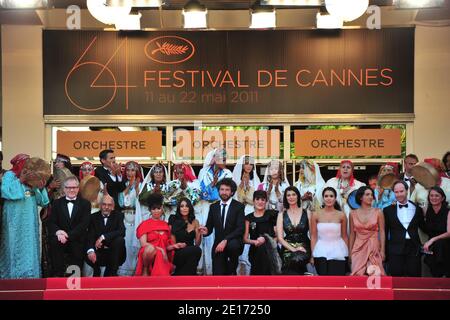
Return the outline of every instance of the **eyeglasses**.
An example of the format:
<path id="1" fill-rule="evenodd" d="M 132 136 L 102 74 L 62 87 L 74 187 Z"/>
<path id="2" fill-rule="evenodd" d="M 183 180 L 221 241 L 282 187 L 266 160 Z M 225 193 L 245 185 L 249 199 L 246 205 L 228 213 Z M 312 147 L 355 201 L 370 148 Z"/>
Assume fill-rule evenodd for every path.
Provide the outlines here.
<path id="1" fill-rule="evenodd" d="M 105 206 L 113 206 L 113 204 L 111 203 L 103 203 L 100 205 Z"/>
<path id="2" fill-rule="evenodd" d="M 80 187 L 78 186 L 73 187 L 71 186 L 64 186 L 65 189 L 73 189 L 71 190 L 77 189 Z"/>

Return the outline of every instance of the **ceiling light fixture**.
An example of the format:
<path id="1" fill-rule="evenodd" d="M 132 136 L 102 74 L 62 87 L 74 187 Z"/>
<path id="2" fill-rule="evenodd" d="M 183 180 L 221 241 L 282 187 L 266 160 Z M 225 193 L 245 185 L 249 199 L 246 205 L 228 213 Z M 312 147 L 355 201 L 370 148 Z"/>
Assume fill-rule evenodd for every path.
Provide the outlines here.
<path id="1" fill-rule="evenodd" d="M 119 18 L 115 25 L 116 30 L 141 30 L 141 25 L 140 20 L 142 16 L 143 15 L 139 12 L 135 13 L 132 13 L 127 16 Z"/>
<path id="2" fill-rule="evenodd" d="M 343 26 L 343 20 L 339 17 L 334 16 L 329 14 L 323 14 L 319 12 L 318 12 L 316 16 L 316 27 L 319 29 L 341 29 Z"/>
<path id="3" fill-rule="evenodd" d="M 256 1 L 250 10 L 251 14 L 251 19 L 250 28 L 276 28 L 276 13 L 275 9 L 271 6 L 265 6 L 261 5 L 261 1 Z"/>
<path id="4" fill-rule="evenodd" d="M 104 0 L 87 0 L 87 7 L 91 15 L 96 19 L 103 23 L 108 25 L 115 24 L 120 19 L 129 15 L 131 11 L 131 6 L 107 6 Z"/>
<path id="5" fill-rule="evenodd" d="M 182 12 L 184 19 L 184 28 L 207 28 L 207 10 L 205 6 L 201 4 L 198 0 L 189 0 L 184 7 Z"/>
<path id="6" fill-rule="evenodd" d="M 261 0 L 261 5 L 283 6 L 321 6 L 324 4 L 324 0 Z"/>
<path id="7" fill-rule="evenodd" d="M 0 0 L 0 7 L 6 9 L 35 9 L 46 8 L 48 4 L 48 0 Z"/>
<path id="8" fill-rule="evenodd" d="M 106 0 L 106 5 L 111 6 L 129 6 L 137 8 L 156 8 L 160 7 L 164 4 L 164 0 Z"/>
<path id="9" fill-rule="evenodd" d="M 355 20 L 364 14 L 367 10 L 369 4 L 369 0 L 325 0 L 325 5 L 327 10 L 329 14 L 333 15 L 333 16 L 342 18 L 342 20 L 347 22 Z"/>
<path id="10" fill-rule="evenodd" d="M 445 0 L 394 0 L 393 3 L 397 8 L 419 9 L 422 8 L 434 8 L 443 7 L 445 3 Z"/>

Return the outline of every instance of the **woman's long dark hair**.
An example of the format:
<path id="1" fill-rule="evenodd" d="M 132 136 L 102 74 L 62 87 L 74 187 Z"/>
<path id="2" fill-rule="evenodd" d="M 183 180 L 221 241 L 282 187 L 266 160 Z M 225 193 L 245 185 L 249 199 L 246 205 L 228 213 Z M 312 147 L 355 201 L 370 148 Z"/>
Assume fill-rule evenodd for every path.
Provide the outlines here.
<path id="1" fill-rule="evenodd" d="M 339 211 L 343 211 L 342 210 L 338 202 L 337 201 L 337 191 L 332 187 L 327 187 L 323 189 L 322 194 L 322 199 L 324 199 L 325 192 L 330 191 L 334 194 L 335 198 L 334 208 Z M 326 207 L 325 206 L 325 203 L 323 203 L 322 208 Z"/>
<path id="2" fill-rule="evenodd" d="M 175 215 L 175 219 L 179 219 L 183 220 L 183 218 L 181 214 L 180 209 L 182 202 L 186 202 L 187 205 L 189 209 L 188 220 L 189 223 L 191 224 L 195 219 L 194 209 L 192 204 L 190 200 L 187 198 L 183 198 L 181 199 L 180 199 L 177 205 L 176 213 Z"/>
<path id="3" fill-rule="evenodd" d="M 301 200 L 301 196 L 299 190 L 294 186 L 289 186 L 289 187 L 285 189 L 283 197 L 283 205 L 285 209 L 289 209 L 289 204 L 287 200 L 287 195 L 288 191 L 294 191 L 297 195 L 297 204 L 300 209 L 302 207 Z"/>
<path id="4" fill-rule="evenodd" d="M 244 172 L 245 172 L 244 167 L 247 163 L 248 164 L 252 165 L 252 170 L 250 172 L 249 177 L 250 175 L 250 180 L 253 180 L 254 178 L 253 172 L 255 168 L 256 163 L 250 163 L 249 157 L 245 157 L 242 165 L 241 176 L 241 180 Z"/>

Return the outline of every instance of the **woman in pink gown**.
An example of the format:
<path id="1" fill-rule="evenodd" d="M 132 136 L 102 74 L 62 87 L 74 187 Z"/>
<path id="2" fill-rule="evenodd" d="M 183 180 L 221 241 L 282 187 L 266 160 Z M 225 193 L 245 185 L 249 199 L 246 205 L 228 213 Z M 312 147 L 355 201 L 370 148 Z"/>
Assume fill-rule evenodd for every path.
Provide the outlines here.
<path id="1" fill-rule="evenodd" d="M 153 193 L 148 198 L 148 206 L 151 212 L 151 218 L 142 222 L 137 229 L 136 233 L 141 245 L 138 255 L 137 265 L 135 275 L 140 276 L 145 276 L 149 275 L 154 276 L 170 276 L 173 269 L 172 263 L 175 249 L 182 249 L 186 244 L 182 243 L 174 243 L 171 239 L 171 234 L 169 225 L 161 218 L 163 213 L 163 196 L 159 193 Z"/>
<path id="2" fill-rule="evenodd" d="M 371 206 L 374 199 L 374 194 L 373 190 L 366 186 L 358 188 L 356 196 L 356 202 L 361 206 L 358 210 L 353 210 L 350 215 L 350 237 L 351 275 L 385 275 L 383 264 L 385 257 L 385 236 L 384 217 L 381 210 Z"/>

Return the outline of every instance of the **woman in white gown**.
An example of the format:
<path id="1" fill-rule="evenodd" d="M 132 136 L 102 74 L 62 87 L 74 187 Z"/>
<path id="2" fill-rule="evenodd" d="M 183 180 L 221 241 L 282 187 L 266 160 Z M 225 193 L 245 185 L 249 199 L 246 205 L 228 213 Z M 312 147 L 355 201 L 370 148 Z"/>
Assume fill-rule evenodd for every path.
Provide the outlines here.
<path id="1" fill-rule="evenodd" d="M 260 180 L 257 173 L 255 161 L 253 157 L 244 154 L 238 161 L 233 171 L 233 179 L 237 186 L 237 190 L 235 194 L 235 199 L 245 205 L 245 216 L 253 212 L 254 212 L 253 198 L 253 194 L 260 184 Z M 239 264 L 237 274 L 245 275 L 249 275 L 251 270 L 251 266 L 248 255 L 250 246 L 249 244 L 245 244 L 243 253 L 239 258 Z"/>
<path id="2" fill-rule="evenodd" d="M 290 186 L 288 181 L 285 176 L 284 171 L 283 163 L 278 160 L 272 160 L 267 166 L 263 182 L 258 186 L 258 190 L 263 190 L 267 192 L 268 196 L 268 200 L 267 209 L 271 210 L 275 210 L 281 213 L 284 209 L 283 204 L 283 195 L 286 189 L 286 188 Z"/>
<path id="3" fill-rule="evenodd" d="M 346 272 L 346 268 L 348 256 L 348 248 L 347 219 L 345 214 L 341 211 L 339 206 L 336 201 L 337 194 L 335 189 L 331 187 L 325 187 L 322 192 L 322 197 L 324 204 L 324 208 L 313 213 L 311 220 L 310 235 L 311 233 L 311 246 L 312 254 L 311 263 L 315 265 L 318 275 L 329 275 L 344 276 Z"/>
<path id="4" fill-rule="evenodd" d="M 139 206 L 138 196 L 141 188 L 142 188 L 143 174 L 142 169 L 138 163 L 134 161 L 130 161 L 125 164 L 126 188 L 124 191 L 119 194 L 119 205 L 123 208 L 122 212 L 124 213 L 124 223 L 126 230 L 125 240 L 126 252 L 126 261 L 118 268 L 118 276 L 130 276 L 134 275 L 137 260 L 137 256 L 139 249 L 134 238 L 136 238 L 135 215 L 137 206 Z"/>
<path id="5" fill-rule="evenodd" d="M 322 204 L 321 194 L 325 184 L 325 182 L 321 175 L 319 167 L 317 163 L 311 161 L 305 160 L 300 161 L 300 167 L 299 178 L 296 183 L 295 186 L 299 191 L 302 198 L 302 208 L 312 211 L 318 210 Z"/>

